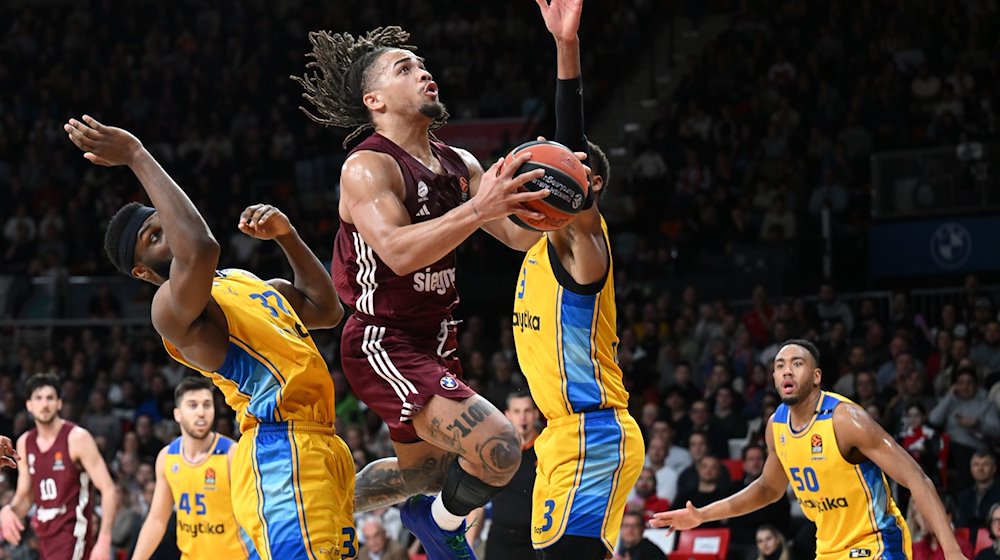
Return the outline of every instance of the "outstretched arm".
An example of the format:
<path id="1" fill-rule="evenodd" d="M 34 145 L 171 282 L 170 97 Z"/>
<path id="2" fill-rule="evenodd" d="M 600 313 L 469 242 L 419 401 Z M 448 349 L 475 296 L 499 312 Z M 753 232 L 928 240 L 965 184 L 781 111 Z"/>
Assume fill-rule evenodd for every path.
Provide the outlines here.
<path id="1" fill-rule="evenodd" d="M 555 140 L 577 151 L 589 152 L 584 129 L 582 71 L 578 33 L 583 0 L 536 0 L 547 28 L 555 40 L 557 59 L 557 79 L 555 103 L 556 123 Z M 593 202 L 595 188 L 603 188 L 605 177 L 591 174 L 590 191 L 587 198 L 588 204 L 571 223 L 550 235 L 550 239 L 555 247 L 562 265 L 578 284 L 586 285 L 601 281 L 607 274 L 610 264 L 610 254 L 601 224 L 600 214 Z"/>
<path id="2" fill-rule="evenodd" d="M 365 241 L 397 275 L 405 275 L 437 261 L 453 250 L 477 229 L 490 222 L 515 214 L 541 220 L 542 214 L 527 209 L 521 203 L 546 197 L 549 191 L 517 192 L 521 185 L 543 175 L 543 170 L 536 170 L 513 177 L 514 171 L 530 158 L 530 153 L 521 154 L 505 167 L 500 160 L 470 181 L 471 200 L 434 219 L 415 224 L 411 223 L 402 199 L 402 177 L 396 162 L 386 155 L 369 151 L 360 151 L 349 157 L 343 168 L 341 183 L 341 213 L 343 219 L 345 210 Z"/>
<path id="3" fill-rule="evenodd" d="M 240 231 L 254 238 L 265 240 L 274 239 L 283 250 L 293 270 L 294 283 L 281 279 L 272 279 L 267 282 L 276 288 L 292 306 L 306 329 L 331 328 L 337 325 L 345 313 L 329 273 L 315 255 L 302 240 L 284 213 L 277 208 L 266 204 L 256 204 L 246 208 L 240 217 L 238 225 Z"/>
<path id="4" fill-rule="evenodd" d="M 156 460 L 155 469 L 156 482 L 154 492 L 147 517 L 142 526 L 132 556 L 132 560 L 146 560 L 152 556 L 162 540 L 166 530 L 173 507 L 173 497 L 165 473 L 165 459 L 167 452 L 166 446 L 160 452 Z"/>
<path id="5" fill-rule="evenodd" d="M 5 436 L 0 436 L 0 467 L 8 467 L 16 469 L 19 459 L 19 455 L 10 439 Z"/>
<path id="6" fill-rule="evenodd" d="M 118 504 L 117 490 L 93 437 L 89 432 L 82 428 L 76 427 L 69 433 L 70 456 L 80 463 L 101 495 L 101 519 L 99 535 L 90 556 L 90 560 L 105 560 L 109 558 L 111 553 L 111 535 Z"/>
<path id="7" fill-rule="evenodd" d="M 22 519 L 29 511 L 33 501 L 33 494 L 31 486 L 31 476 L 26 451 L 26 434 L 22 434 L 17 440 L 18 468 L 17 484 L 14 496 L 9 503 L 0 510 L 0 537 L 16 546 L 19 542 L 24 528 Z"/>
<path id="8" fill-rule="evenodd" d="M 70 138 L 85 153 L 84 157 L 96 165 L 109 166 L 126 165 L 135 173 L 159 215 L 164 235 L 168 240 L 173 259 L 170 269 L 170 278 L 155 295 L 152 308 L 152 319 L 158 333 L 177 344 L 184 344 L 192 331 L 192 326 L 205 310 L 211 296 L 211 289 L 220 251 L 219 246 L 206 223 L 191 201 L 135 136 L 122 129 L 105 125 L 85 114 L 82 122 L 72 118 L 64 127 Z"/>
<path id="9" fill-rule="evenodd" d="M 655 514 L 649 525 L 653 527 L 666 527 L 672 530 L 689 530 L 703 523 L 741 516 L 759 509 L 780 499 L 784 495 L 788 480 L 779 460 L 775 455 L 771 425 L 773 420 L 769 418 L 765 431 L 765 438 L 769 451 L 761 476 L 741 491 L 729 497 L 700 508 L 693 506 L 689 500 L 684 508 Z"/>
<path id="10" fill-rule="evenodd" d="M 936 536 L 945 554 L 945 558 L 952 559 L 965 558 L 957 541 L 934 485 L 908 452 L 898 445 L 891 436 L 860 407 L 851 403 L 842 403 L 835 408 L 833 418 L 834 428 L 842 454 L 848 457 L 856 452 L 864 456 L 855 459 L 869 458 L 891 478 L 909 489 L 918 510 Z"/>

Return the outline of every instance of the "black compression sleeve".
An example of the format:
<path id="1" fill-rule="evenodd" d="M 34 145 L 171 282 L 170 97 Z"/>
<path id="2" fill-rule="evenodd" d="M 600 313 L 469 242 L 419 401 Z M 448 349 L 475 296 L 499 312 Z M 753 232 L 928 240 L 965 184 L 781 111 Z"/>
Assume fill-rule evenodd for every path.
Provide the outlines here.
<path id="1" fill-rule="evenodd" d="M 556 118 L 555 135 L 555 141 L 564 145 L 574 151 L 590 153 L 584 129 L 582 76 L 570 79 L 557 79 L 555 109 Z M 593 204 L 593 193 L 588 190 L 582 209 L 589 209 Z"/>
<path id="2" fill-rule="evenodd" d="M 568 147 L 574 151 L 588 151 L 584 129 L 582 78 L 578 77 L 571 79 L 558 79 L 556 89 L 555 113 L 556 117 L 555 134 L 554 140 Z"/>

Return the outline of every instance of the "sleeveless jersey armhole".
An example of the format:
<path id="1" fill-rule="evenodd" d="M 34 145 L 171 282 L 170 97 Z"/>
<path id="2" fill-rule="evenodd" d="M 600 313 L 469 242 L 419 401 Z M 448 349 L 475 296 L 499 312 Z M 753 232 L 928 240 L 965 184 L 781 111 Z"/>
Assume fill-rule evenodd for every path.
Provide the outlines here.
<path id="1" fill-rule="evenodd" d="M 563 288 L 580 295 L 596 295 L 601 291 L 606 283 L 611 267 L 611 255 L 607 237 L 605 234 L 604 239 L 605 246 L 607 250 L 607 259 L 605 272 L 601 279 L 589 284 L 581 284 L 577 282 L 563 265 L 553 244 L 546 238 L 546 247 L 552 270 L 557 281 Z"/>

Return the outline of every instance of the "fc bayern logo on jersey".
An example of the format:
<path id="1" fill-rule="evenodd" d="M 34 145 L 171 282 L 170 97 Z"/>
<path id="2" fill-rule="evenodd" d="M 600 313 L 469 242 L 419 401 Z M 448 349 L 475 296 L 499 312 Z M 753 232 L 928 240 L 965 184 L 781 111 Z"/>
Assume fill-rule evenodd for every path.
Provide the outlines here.
<path id="1" fill-rule="evenodd" d="M 208 468 L 205 472 L 205 487 L 214 487 L 216 483 L 216 471 L 212 468 Z"/>
<path id="2" fill-rule="evenodd" d="M 447 390 L 453 390 L 457 389 L 459 385 L 457 380 L 453 377 L 449 376 L 443 376 L 440 380 L 441 387 Z"/>

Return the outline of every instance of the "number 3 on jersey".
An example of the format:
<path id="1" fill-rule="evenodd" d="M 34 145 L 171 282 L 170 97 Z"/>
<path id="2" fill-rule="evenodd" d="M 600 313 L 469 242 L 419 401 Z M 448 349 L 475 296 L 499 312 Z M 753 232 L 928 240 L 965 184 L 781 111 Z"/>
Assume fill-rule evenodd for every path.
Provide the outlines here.
<path id="1" fill-rule="evenodd" d="M 817 475 L 815 471 L 812 467 L 806 467 L 802 469 L 798 467 L 792 467 L 789 469 L 792 477 L 796 485 L 796 490 L 801 491 L 807 489 L 812 492 L 815 492 L 819 490 L 819 484 Z"/>
<path id="2" fill-rule="evenodd" d="M 553 511 L 555 507 L 555 501 L 550 499 L 543 502 L 546 509 L 543 515 L 545 521 L 544 525 L 539 529 L 542 531 L 547 531 L 552 528 L 554 522 L 552 516 Z"/>

